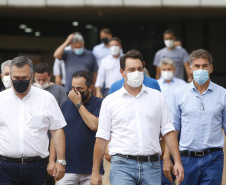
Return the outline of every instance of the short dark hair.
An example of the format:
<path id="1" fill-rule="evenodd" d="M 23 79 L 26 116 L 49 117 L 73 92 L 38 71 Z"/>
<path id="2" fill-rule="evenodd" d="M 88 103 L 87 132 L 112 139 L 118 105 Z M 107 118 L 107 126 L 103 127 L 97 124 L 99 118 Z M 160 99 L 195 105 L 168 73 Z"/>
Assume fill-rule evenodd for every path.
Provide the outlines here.
<path id="1" fill-rule="evenodd" d="M 42 73 L 40 74 L 47 72 L 49 76 L 51 74 L 49 66 L 47 63 L 38 63 L 40 64 L 36 65 L 35 69 L 35 73 Z"/>
<path id="2" fill-rule="evenodd" d="M 112 33 L 110 29 L 106 28 L 103 28 L 99 31 L 102 32 L 103 32 L 107 34 L 112 35 Z"/>
<path id="3" fill-rule="evenodd" d="M 120 58 L 120 67 L 123 71 L 124 69 L 125 71 L 126 61 L 127 58 L 140 59 L 142 63 L 142 64 L 144 68 L 144 63 L 143 56 L 140 51 L 136 50 L 137 49 L 133 49 L 131 50 L 130 50 L 122 56 Z"/>
<path id="4" fill-rule="evenodd" d="M 176 36 L 174 31 L 170 29 L 168 29 L 164 31 L 163 36 L 166 34 L 171 34 L 175 36 Z"/>
<path id="5" fill-rule="evenodd" d="M 112 37 L 109 42 L 114 41 L 120 42 L 119 43 L 122 47 L 122 43 L 121 40 L 117 37 Z"/>
<path id="6" fill-rule="evenodd" d="M 92 85 L 92 81 L 91 74 L 86 71 L 77 71 L 77 72 L 73 74 L 73 78 L 77 78 L 81 77 L 85 78 L 86 82 L 84 83 L 88 86 L 86 87 L 90 87 Z"/>

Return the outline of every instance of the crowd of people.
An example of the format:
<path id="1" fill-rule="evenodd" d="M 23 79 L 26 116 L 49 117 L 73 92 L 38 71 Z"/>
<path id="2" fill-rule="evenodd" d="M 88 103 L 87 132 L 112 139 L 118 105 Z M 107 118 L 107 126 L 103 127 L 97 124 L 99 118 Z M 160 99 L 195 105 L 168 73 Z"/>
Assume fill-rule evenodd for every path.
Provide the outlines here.
<path id="1" fill-rule="evenodd" d="M 210 81 L 210 75 L 213 71 L 213 59 L 210 53 L 203 49 L 194 50 L 189 56 L 177 39 L 174 31 L 169 29 L 162 34 L 165 47 L 156 52 L 153 63 L 156 68 L 156 74 L 155 79 L 150 77 L 141 52 L 135 49 L 131 49 L 124 54 L 121 39 L 114 37 L 108 27 L 100 30 L 101 44 L 94 47 L 92 51 L 85 49 L 85 41 L 81 33 L 76 32 L 69 35 L 66 39 L 55 51 L 53 55 L 55 59 L 52 74 L 50 66 L 46 63 L 38 63 L 33 73 L 33 65 L 31 60 L 23 55 L 3 62 L 1 66 L 1 78 L 4 86 L 0 94 L 0 150 L 0 185 L 55 185 L 56 181 L 58 185 L 157 185 L 221 185 L 222 180 L 224 156 L 223 152 L 224 142 L 224 133 L 226 133 L 226 89 Z M 55 75 L 55 83 L 51 82 L 51 76 Z"/>

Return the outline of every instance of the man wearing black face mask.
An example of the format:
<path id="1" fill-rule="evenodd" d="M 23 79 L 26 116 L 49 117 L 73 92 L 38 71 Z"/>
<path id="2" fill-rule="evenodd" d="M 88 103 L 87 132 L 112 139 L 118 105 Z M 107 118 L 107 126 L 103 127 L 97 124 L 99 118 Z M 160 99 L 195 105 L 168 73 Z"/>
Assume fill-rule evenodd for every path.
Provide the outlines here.
<path id="1" fill-rule="evenodd" d="M 109 43 L 109 39 L 110 41 L 112 37 L 112 34 L 110 30 L 111 29 L 106 28 L 102 28 L 104 29 L 101 29 L 100 34 L 100 38 L 101 44 L 96 45 L 93 49 L 93 53 L 95 56 L 97 61 L 97 65 L 99 66 L 102 59 L 107 56 L 110 55 L 111 55 Z"/>
<path id="2" fill-rule="evenodd" d="M 96 97 L 91 94 L 93 87 L 91 79 L 90 74 L 84 71 L 79 71 L 73 74 L 72 85 L 72 90 L 68 93 L 69 100 L 67 100 L 61 105 L 61 109 L 68 125 L 64 128 L 66 140 L 66 159 L 68 159 L 67 163 L 65 176 L 58 183 L 58 185 L 76 185 L 81 184 L 86 185 L 90 185 L 90 180 L 92 171 L 93 153 L 96 132 L 98 125 L 98 120 L 102 99 Z M 50 161 L 55 161 L 55 154 L 53 150 L 55 146 L 51 145 L 50 152 Z M 101 164 L 100 174 L 103 174 L 103 168 Z"/>
<path id="3" fill-rule="evenodd" d="M 0 101 L 4 106 L 0 107 L 1 116 L 0 117 L 0 176 L 0 184 L 29 185 L 27 184 L 38 185 L 43 185 L 46 172 L 46 168 L 48 161 L 48 148 L 49 140 L 47 135 L 48 129 L 51 131 L 52 137 L 56 148 L 57 160 L 54 169 L 54 176 L 55 180 L 59 180 L 64 176 L 66 163 L 65 158 L 65 138 L 63 128 L 66 124 L 65 120 L 55 99 L 50 93 L 37 88 L 31 85 L 33 76 L 33 65 L 31 59 L 21 56 L 13 59 L 10 64 L 10 73 L 12 88 L 11 88 L 0 93 Z"/>

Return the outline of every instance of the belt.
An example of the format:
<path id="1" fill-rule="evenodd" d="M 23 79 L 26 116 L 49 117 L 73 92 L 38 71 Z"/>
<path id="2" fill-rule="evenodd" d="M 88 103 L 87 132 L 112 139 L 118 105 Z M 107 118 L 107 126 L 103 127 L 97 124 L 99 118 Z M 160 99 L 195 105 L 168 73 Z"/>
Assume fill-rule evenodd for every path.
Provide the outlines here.
<path id="1" fill-rule="evenodd" d="M 189 150 L 180 151 L 180 155 L 183 156 L 197 157 L 201 157 L 208 154 L 218 151 L 222 150 L 222 148 L 211 148 L 201 151 L 187 151 Z"/>
<path id="2" fill-rule="evenodd" d="M 142 156 L 137 156 L 127 155 L 119 154 L 115 154 L 115 156 L 124 157 L 122 158 L 130 159 L 138 161 L 146 162 L 153 161 L 158 161 L 159 160 L 159 156 L 156 154 L 157 155 Z"/>
<path id="3" fill-rule="evenodd" d="M 39 157 L 33 157 L 17 158 L 13 158 L 2 156 L 0 154 L 0 160 L 3 160 L 4 161 L 17 163 L 24 164 L 34 163 L 34 162 L 46 160 L 47 163 L 48 161 L 48 157 L 46 158 L 42 158 L 38 156 Z"/>

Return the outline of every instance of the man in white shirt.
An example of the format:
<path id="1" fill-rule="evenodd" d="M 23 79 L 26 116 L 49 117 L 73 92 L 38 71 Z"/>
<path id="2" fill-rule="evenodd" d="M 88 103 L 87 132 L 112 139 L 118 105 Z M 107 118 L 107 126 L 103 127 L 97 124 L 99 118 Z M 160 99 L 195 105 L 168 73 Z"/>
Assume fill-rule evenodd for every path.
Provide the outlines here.
<path id="1" fill-rule="evenodd" d="M 4 86 L 0 91 L 2 91 L 11 87 L 10 74 L 10 66 L 11 60 L 8 60 L 4 62 L 1 64 L 1 79 L 3 83 Z"/>
<path id="2" fill-rule="evenodd" d="M 186 84 L 187 83 L 183 80 L 175 77 L 174 76 L 176 69 L 175 64 L 173 60 L 169 58 L 163 58 L 160 62 L 159 66 L 161 74 L 161 78 L 157 80 L 160 86 L 162 92 L 169 106 L 170 100 L 171 96 L 172 98 L 173 92 L 176 88 L 177 88 Z"/>
<path id="3" fill-rule="evenodd" d="M 3 106 L 0 107 L 0 169 L 0 184 L 9 185 L 43 185 L 46 172 L 46 168 L 48 161 L 49 152 L 48 151 L 49 140 L 47 134 L 48 128 L 51 132 L 57 153 L 57 158 L 54 176 L 57 181 L 64 176 L 66 163 L 65 158 L 65 138 L 63 128 L 66 124 L 65 120 L 54 97 L 48 92 L 32 86 L 33 70 L 33 66 L 32 62 L 29 58 L 21 56 L 13 59 L 10 65 L 10 73 L 12 86 L 13 87 L 0 93 L 0 101 Z"/>
<path id="4" fill-rule="evenodd" d="M 110 88 L 113 83 L 121 79 L 122 79 L 122 77 L 120 73 L 120 55 L 121 55 L 120 51 L 122 47 L 121 41 L 119 38 L 115 37 L 114 37 L 109 41 L 110 47 L 111 55 L 108 56 L 102 59 L 102 60 L 99 67 L 98 72 L 96 83 L 95 85 L 96 89 L 96 96 L 100 98 L 102 98 L 107 96 Z M 105 89 L 103 94 L 102 95 L 101 91 L 104 86 L 105 84 Z"/>
<path id="5" fill-rule="evenodd" d="M 130 51 L 120 58 L 120 71 L 125 80 L 124 86 L 121 89 L 105 98 L 102 104 L 100 114 L 96 141 L 94 149 L 94 160 L 91 181 L 91 185 L 101 184 L 101 177 L 99 171 L 100 165 L 109 139 L 111 138 L 108 148 L 111 156 L 111 164 L 110 179 L 111 185 L 135 185 L 139 183 L 141 185 L 152 185 L 161 184 L 161 173 L 159 155 L 161 155 L 161 150 L 159 142 L 159 138 L 160 130 L 164 137 L 175 161 L 175 165 L 174 167 L 175 173 L 180 183 L 183 179 L 183 169 L 181 162 L 178 145 L 178 143 L 172 122 L 170 118 L 169 111 L 163 96 L 159 91 L 147 87 L 142 84 L 144 76 L 143 72 L 144 64 L 142 56 L 137 51 Z"/>

